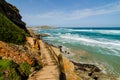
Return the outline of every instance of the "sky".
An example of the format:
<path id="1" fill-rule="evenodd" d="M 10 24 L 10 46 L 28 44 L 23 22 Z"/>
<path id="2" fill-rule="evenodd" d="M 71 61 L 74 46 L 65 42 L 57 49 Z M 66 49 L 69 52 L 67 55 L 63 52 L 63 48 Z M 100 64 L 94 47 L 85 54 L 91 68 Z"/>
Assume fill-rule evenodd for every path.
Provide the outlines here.
<path id="1" fill-rule="evenodd" d="M 61 27 L 120 27 L 120 0 L 8 0 L 6 1 L 16 6 L 20 11 L 21 16 L 22 14 L 22 19 L 25 23 L 26 21 L 27 26 L 36 26 L 47 25 Z"/>

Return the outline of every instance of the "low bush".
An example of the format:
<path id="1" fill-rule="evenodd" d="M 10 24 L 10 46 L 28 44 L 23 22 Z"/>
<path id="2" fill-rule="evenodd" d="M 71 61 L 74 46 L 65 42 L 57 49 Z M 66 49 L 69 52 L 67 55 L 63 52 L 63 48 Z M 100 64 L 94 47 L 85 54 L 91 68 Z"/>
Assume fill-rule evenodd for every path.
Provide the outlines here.
<path id="1" fill-rule="evenodd" d="M 26 76 L 29 76 L 31 67 L 28 63 L 25 62 L 20 64 L 20 68 L 22 71 L 23 72 L 24 72 Z"/>
<path id="2" fill-rule="evenodd" d="M 19 74 L 17 69 L 18 67 L 18 65 L 12 61 L 4 59 L 2 60 L 0 60 L 0 80 L 21 80 L 21 78 L 20 74 Z"/>

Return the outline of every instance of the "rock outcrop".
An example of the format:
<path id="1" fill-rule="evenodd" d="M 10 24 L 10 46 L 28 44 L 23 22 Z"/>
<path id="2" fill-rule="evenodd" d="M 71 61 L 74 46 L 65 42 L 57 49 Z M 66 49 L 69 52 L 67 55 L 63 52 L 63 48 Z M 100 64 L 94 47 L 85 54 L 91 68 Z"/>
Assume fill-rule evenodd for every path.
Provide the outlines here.
<path id="1" fill-rule="evenodd" d="M 65 71 L 63 71 L 66 76 L 66 80 L 82 80 L 77 74 L 76 76 L 74 65 L 73 63 L 69 61 L 70 60 L 65 57 L 62 57 L 63 65 L 63 70 Z"/>
<path id="2" fill-rule="evenodd" d="M 17 45 L 12 44 L 14 45 L 10 44 L 8 44 L 4 42 L 0 41 L 0 55 L 2 58 L 3 59 L 7 59 L 12 60 L 18 64 L 26 62 L 31 65 L 34 65 L 34 61 L 29 54 L 30 53 L 27 53 L 24 49 L 24 47 Z"/>
<path id="3" fill-rule="evenodd" d="M 27 37 L 26 38 L 27 42 L 34 48 L 38 49 L 39 51 L 40 49 L 39 40 L 37 38 Z"/>
<path id="4" fill-rule="evenodd" d="M 26 32 L 28 33 L 28 32 L 25 26 L 26 24 L 20 19 L 22 18 L 20 14 L 19 15 L 19 10 L 14 6 L 8 3 L 4 0 L 0 0 L 0 13 L 1 13 L 7 17 L 9 19 L 15 24 Z"/>

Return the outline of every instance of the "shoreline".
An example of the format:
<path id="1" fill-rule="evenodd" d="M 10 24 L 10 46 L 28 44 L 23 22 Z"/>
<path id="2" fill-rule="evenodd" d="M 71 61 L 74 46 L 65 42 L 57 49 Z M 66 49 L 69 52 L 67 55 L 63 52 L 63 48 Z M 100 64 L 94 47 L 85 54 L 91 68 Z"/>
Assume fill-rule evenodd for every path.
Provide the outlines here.
<path id="1" fill-rule="evenodd" d="M 63 52 L 61 52 L 62 54 L 63 56 L 67 57 L 70 61 L 71 62 L 72 62 L 75 67 L 73 68 L 75 68 L 75 72 L 78 76 L 83 78 L 86 79 L 91 78 L 96 80 L 100 80 L 97 78 L 100 78 L 102 80 L 104 79 L 105 80 L 109 78 L 111 80 L 120 80 L 115 78 L 117 77 L 113 77 L 109 75 L 103 73 L 99 66 L 94 65 L 96 64 L 83 63 L 79 62 L 81 63 L 77 62 L 76 62 L 70 59 L 64 54 L 66 54 L 67 50 L 65 48 L 65 53 Z M 61 47 L 62 46 L 57 46 L 46 41 L 42 39 L 44 42 L 50 46 L 54 47 L 60 50 L 61 51 Z M 70 55 L 71 52 L 70 51 L 68 55 Z M 97 72 L 96 70 L 97 68 Z"/>
<path id="2" fill-rule="evenodd" d="M 63 49 L 65 50 L 62 52 L 61 52 L 63 56 L 67 57 L 70 61 L 71 62 L 73 63 L 75 67 L 74 66 L 75 70 L 75 72 L 79 77 L 88 76 L 84 79 L 88 79 L 89 77 L 95 80 L 100 80 L 97 78 L 101 78 L 103 80 L 104 79 L 105 80 L 109 78 L 111 79 L 109 80 L 120 80 L 116 78 L 118 77 L 113 76 L 115 75 L 109 74 L 100 67 L 100 66 L 93 63 L 85 62 L 79 62 L 73 59 L 71 59 L 67 56 L 71 55 L 72 56 L 76 53 L 68 52 L 67 49 Z M 51 46 L 55 47 L 61 50 L 61 46 L 57 46 L 53 44 L 47 42 L 44 40 L 42 40 L 46 42 L 44 43 L 46 43 Z M 82 54 L 81 52 L 80 54 Z"/>
<path id="3" fill-rule="evenodd" d="M 107 66 L 106 62 L 105 64 L 104 61 L 102 62 L 98 60 L 98 62 L 96 59 L 96 61 L 92 58 L 96 56 L 89 55 L 91 54 L 84 50 L 77 50 L 76 52 L 75 48 L 73 51 L 71 48 L 67 48 L 66 46 L 62 46 L 64 47 L 64 50 L 62 50 L 64 54 L 62 54 L 70 60 L 74 62 L 76 62 L 82 64 L 94 65 L 100 69 L 101 69 L 101 72 L 106 75 L 113 75 L 110 77 L 120 77 L 119 74 L 118 72 L 118 74 L 113 71 L 114 70 L 110 68 L 108 64 Z M 58 48 L 60 47 L 53 44 L 55 43 L 51 43 L 47 40 L 46 42 L 50 44 L 51 45 L 56 46 Z"/>

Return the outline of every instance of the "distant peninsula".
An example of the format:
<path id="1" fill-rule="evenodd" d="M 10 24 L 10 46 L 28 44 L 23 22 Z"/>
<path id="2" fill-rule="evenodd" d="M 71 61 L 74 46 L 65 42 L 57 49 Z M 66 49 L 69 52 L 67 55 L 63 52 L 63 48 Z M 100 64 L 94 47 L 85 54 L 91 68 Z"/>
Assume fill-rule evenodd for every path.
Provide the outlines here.
<path id="1" fill-rule="evenodd" d="M 36 26 L 35 28 L 47 29 L 53 29 L 58 28 L 54 26 L 50 26 L 44 25 L 42 26 Z"/>

